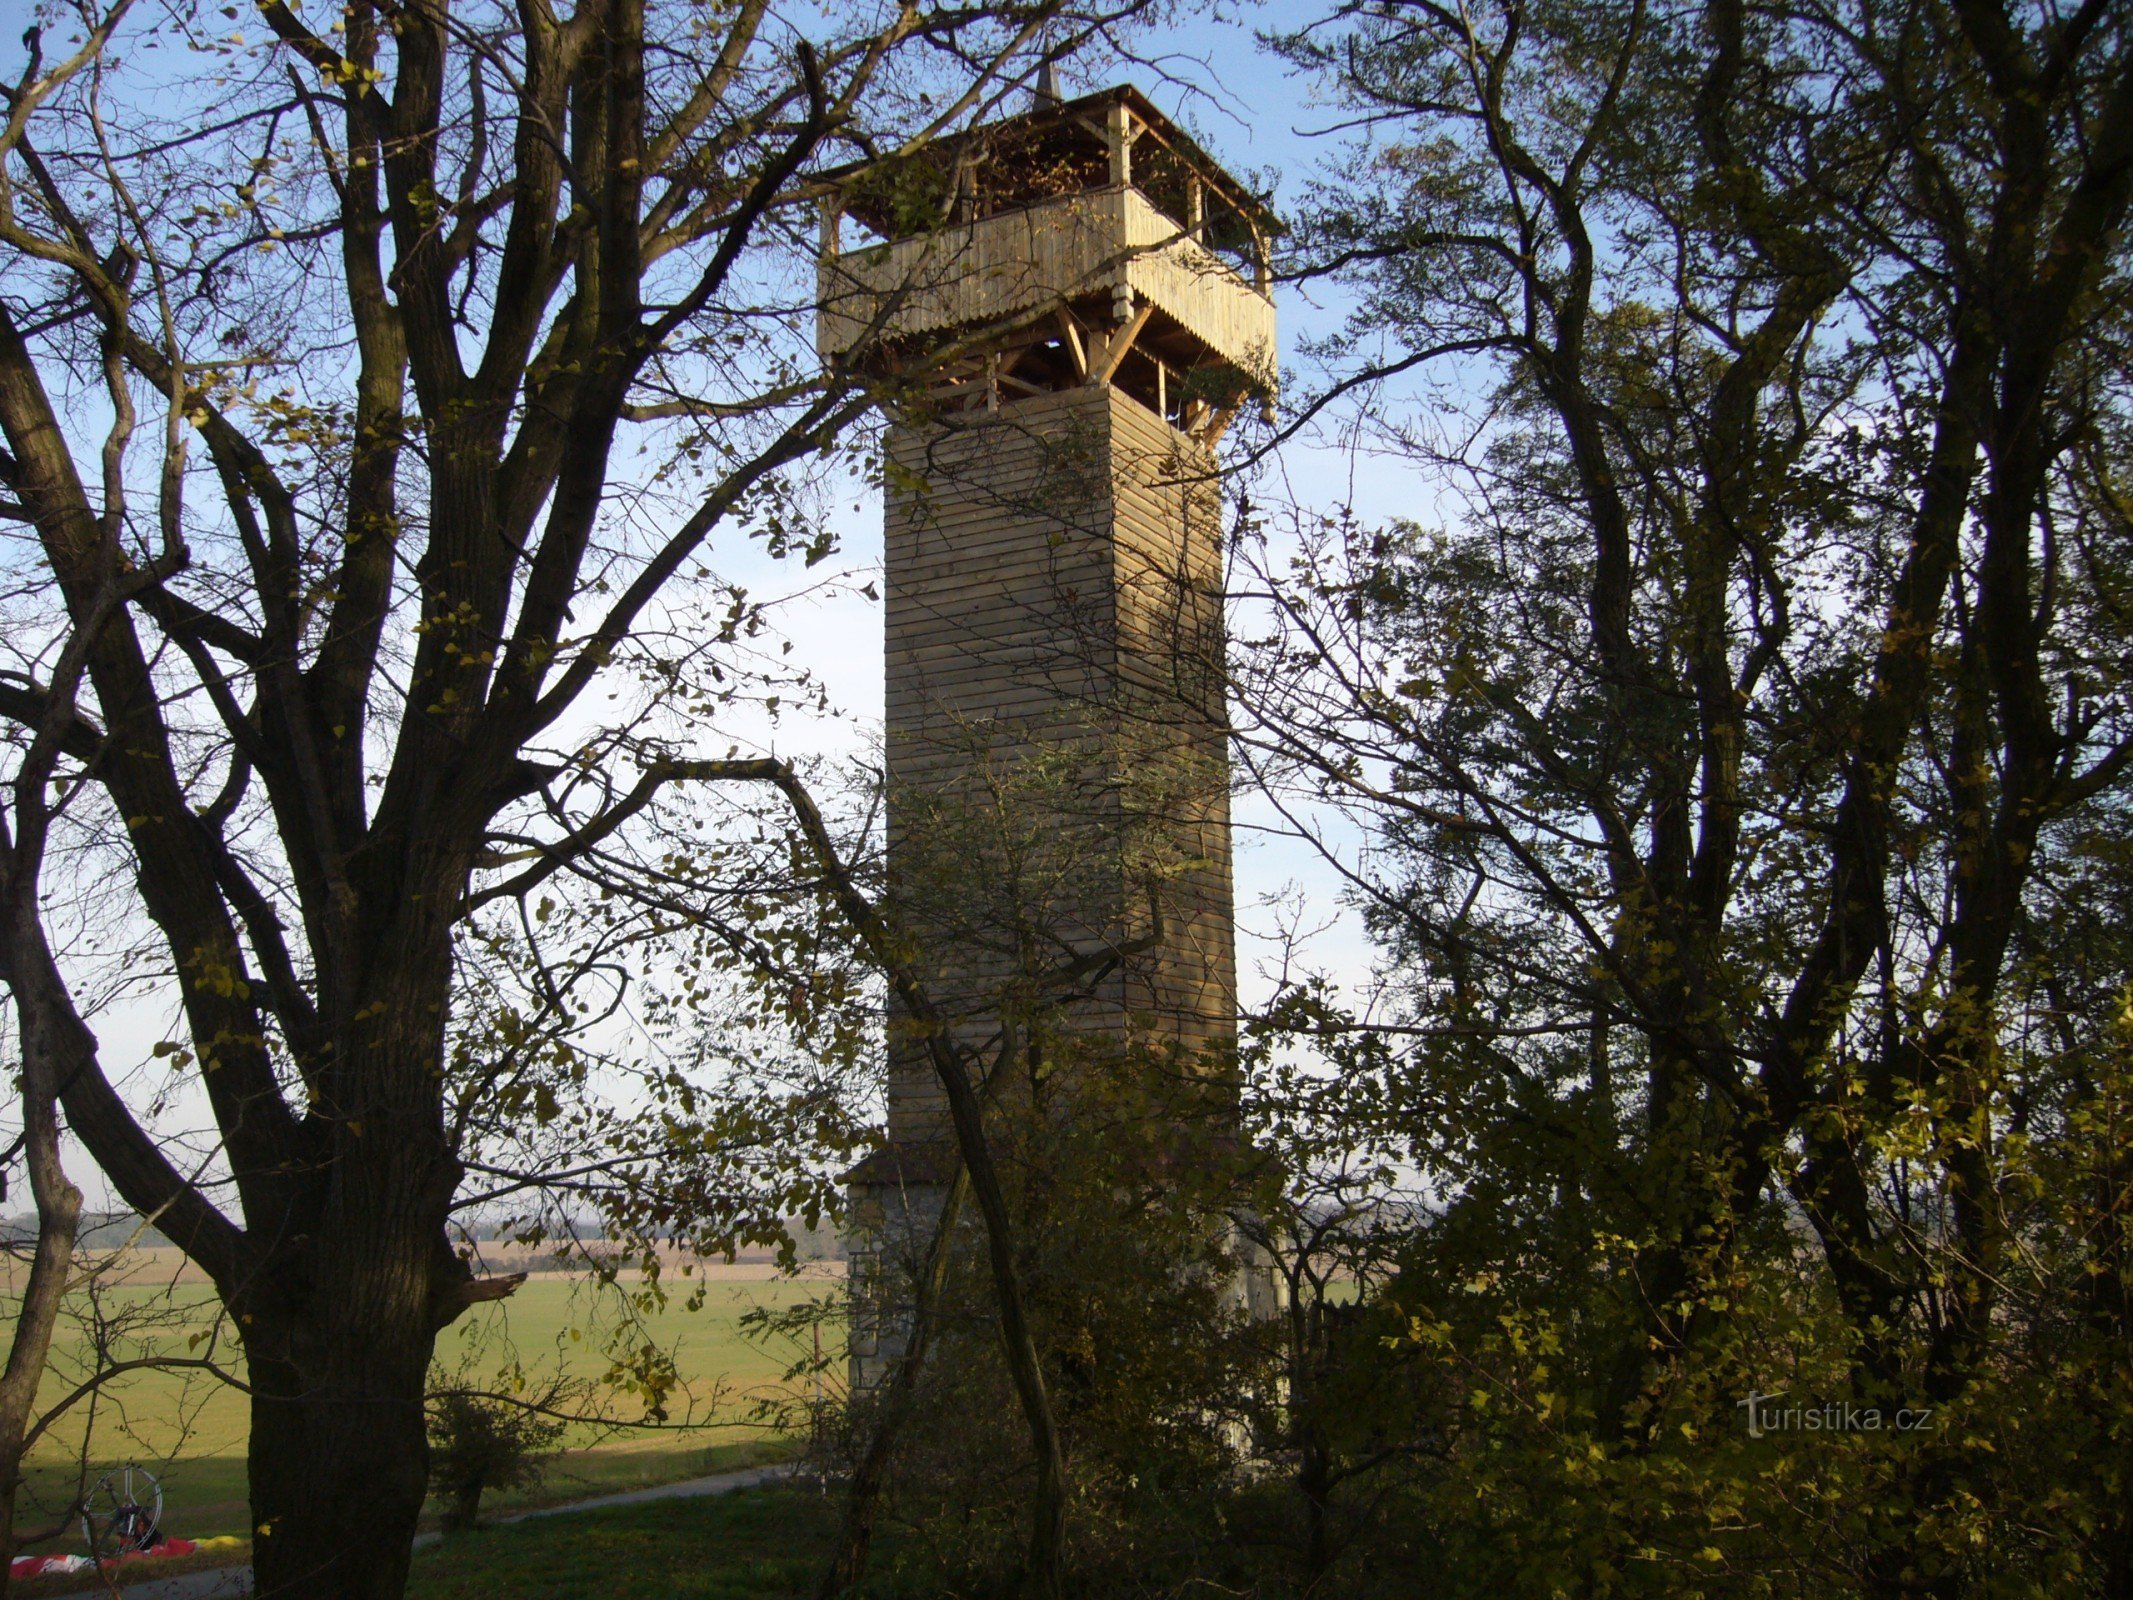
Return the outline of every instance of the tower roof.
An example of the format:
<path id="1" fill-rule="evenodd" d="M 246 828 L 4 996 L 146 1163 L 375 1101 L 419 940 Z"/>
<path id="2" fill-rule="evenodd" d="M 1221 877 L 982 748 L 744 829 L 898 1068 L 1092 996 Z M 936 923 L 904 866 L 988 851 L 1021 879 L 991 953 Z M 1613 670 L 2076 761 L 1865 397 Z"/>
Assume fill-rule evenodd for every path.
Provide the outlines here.
<path id="1" fill-rule="evenodd" d="M 906 203 L 913 194 L 952 187 L 957 171 L 966 166 L 976 166 L 1007 191 L 1000 196 L 1007 205 L 1108 182 L 1107 133 L 1112 107 L 1122 107 L 1135 125 L 1134 140 L 1152 138 L 1180 176 L 1190 175 L 1221 201 L 1241 234 L 1267 237 L 1286 231 L 1274 213 L 1133 85 L 1121 84 L 1062 102 L 1041 103 L 1024 112 L 930 140 L 908 153 L 845 164 L 820 174 L 821 180 L 843 191 L 843 213 L 889 239 L 925 231 L 927 226 Z M 1139 187 L 1160 181 L 1161 167 L 1143 155 L 1136 162 L 1150 176 Z M 1239 242 L 1222 239 L 1223 221 L 1211 213 L 1209 245 Z"/>

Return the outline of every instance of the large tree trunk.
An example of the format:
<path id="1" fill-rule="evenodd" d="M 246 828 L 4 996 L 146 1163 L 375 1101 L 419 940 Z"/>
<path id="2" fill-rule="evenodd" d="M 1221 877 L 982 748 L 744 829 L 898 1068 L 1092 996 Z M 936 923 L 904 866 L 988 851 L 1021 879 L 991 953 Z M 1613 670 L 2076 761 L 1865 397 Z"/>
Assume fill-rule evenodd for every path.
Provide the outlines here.
<path id="1" fill-rule="evenodd" d="M 447 1146 L 432 1086 L 442 1070 L 441 982 L 429 1002 L 359 1006 L 371 1027 L 350 1030 L 340 1049 L 343 1060 L 361 1051 L 373 1070 L 358 1076 L 317 1075 L 313 1111 L 303 1125 L 305 1160 L 288 1177 L 289 1204 L 276 1217 L 256 1216 L 243 1236 L 211 1209 L 194 1216 L 179 1202 L 160 1212 L 158 1224 L 207 1265 L 242 1337 L 253 1395 L 248 1466 L 258 1593 L 311 1600 L 398 1600 L 426 1490 L 428 1458 L 424 1405 L 435 1334 L 474 1303 L 508 1294 L 523 1276 L 477 1280 L 450 1248 L 445 1224 L 462 1169 Z M 113 1093 L 91 1056 L 67 1078 L 63 1098 L 77 1130 L 109 1138 L 116 1123 L 105 1103 Z M 146 1214 L 158 1214 L 163 1195 L 190 1201 L 197 1191 L 157 1187 L 154 1166 L 105 1161 L 125 1200 Z"/>
<path id="2" fill-rule="evenodd" d="M 398 1600 L 407 1580 L 411 1543 L 426 1492 L 427 1448 L 422 1397 L 433 1337 L 425 1322 L 401 1316 L 394 1325 L 322 1316 L 305 1319 L 307 1326 L 268 1330 L 305 1352 L 301 1361 L 254 1357 L 250 1368 L 254 1391 L 248 1462 L 254 1532 L 254 1568 L 258 1595 L 343 1600 Z"/>
<path id="3" fill-rule="evenodd" d="M 445 1205 L 435 1181 L 392 1183 L 389 1160 L 371 1165 L 356 1161 L 336 1173 L 336 1203 L 304 1257 L 305 1292 L 282 1309 L 253 1312 L 244 1332 L 253 1394 L 248 1462 L 258 1593 L 325 1600 L 397 1600 L 406 1582 L 411 1544 L 427 1491 L 429 1461 L 424 1402 L 434 1342 L 446 1304 L 439 1291 Z"/>
<path id="4" fill-rule="evenodd" d="M 405 1585 L 410 1548 L 427 1489 L 426 1385 L 436 1333 L 474 1301 L 516 1287 L 516 1278 L 475 1284 L 447 1243 L 448 1208 L 462 1170 L 447 1147 L 433 1086 L 442 1070 L 446 951 L 440 947 L 379 984 L 399 998 L 363 1007 L 375 1020 L 351 1031 L 343 1053 L 368 1052 L 373 1070 L 346 1078 L 320 1074 L 317 1112 L 328 1147 L 313 1174 L 289 1254 L 274 1259 L 257 1286 L 225 1286 L 240 1318 L 254 1390 L 249 1468 L 258 1593 L 321 1600 L 397 1600 Z"/>

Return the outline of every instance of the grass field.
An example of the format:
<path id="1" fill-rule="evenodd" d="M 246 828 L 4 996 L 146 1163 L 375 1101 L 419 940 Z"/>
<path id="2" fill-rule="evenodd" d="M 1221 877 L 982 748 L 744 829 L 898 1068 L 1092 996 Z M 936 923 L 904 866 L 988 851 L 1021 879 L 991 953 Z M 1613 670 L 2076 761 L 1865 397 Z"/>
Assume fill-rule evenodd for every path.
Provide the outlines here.
<path id="1" fill-rule="evenodd" d="M 616 1294 L 561 1275 L 535 1276 L 507 1301 L 481 1308 L 440 1337 L 439 1366 L 473 1387 L 509 1388 L 514 1363 L 532 1389 L 553 1373 L 598 1381 L 609 1371 L 612 1337 L 621 1334 L 632 1349 L 649 1343 L 671 1355 L 681 1381 L 667 1408 L 679 1427 L 655 1431 L 574 1426 L 540 1488 L 494 1497 L 495 1510 L 638 1487 L 761 1461 L 783 1448 L 753 1412 L 756 1401 L 785 1393 L 782 1376 L 798 1349 L 751 1339 L 738 1325 L 742 1314 L 758 1306 L 784 1307 L 831 1292 L 835 1278 L 779 1279 L 766 1268 L 711 1268 L 701 1310 L 684 1309 L 685 1283 L 663 1309 L 624 1310 Z M 249 1407 L 245 1396 L 206 1373 L 146 1370 L 122 1375 L 77 1406 L 40 1442 L 29 1463 L 18 1523 L 25 1531 L 47 1524 L 73 1498 L 78 1483 L 131 1461 L 163 1477 L 166 1530 L 188 1538 L 247 1533 L 243 1464 Z M 57 1340 L 41 1398 L 47 1406 L 70 1392 L 86 1369 L 91 1319 L 101 1318 L 115 1355 L 207 1355 L 241 1378 L 242 1358 L 206 1286 L 151 1259 L 125 1282 L 78 1306 Z M 641 1419 L 644 1406 L 626 1393 L 602 1388 L 597 1401 L 607 1416 Z M 80 1533 L 70 1526 L 46 1548 L 73 1549 Z"/>
<path id="2" fill-rule="evenodd" d="M 705 1500 L 667 1501 L 541 1520 L 457 1536 L 416 1555 L 407 1600 L 494 1600 L 500 1596 L 564 1600 L 793 1600 L 812 1593 L 835 1528 L 838 1503 L 805 1492 L 776 1488 L 738 1492 Z"/>

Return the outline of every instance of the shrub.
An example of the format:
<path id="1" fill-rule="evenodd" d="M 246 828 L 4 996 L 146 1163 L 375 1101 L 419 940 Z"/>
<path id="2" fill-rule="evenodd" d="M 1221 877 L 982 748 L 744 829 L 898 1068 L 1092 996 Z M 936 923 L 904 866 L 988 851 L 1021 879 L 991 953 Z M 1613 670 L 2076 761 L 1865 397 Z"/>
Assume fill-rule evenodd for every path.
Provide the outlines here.
<path id="1" fill-rule="evenodd" d="M 433 1398 L 429 1419 L 431 1491 L 444 1503 L 443 1525 L 447 1531 L 462 1531 L 475 1525 L 482 1496 L 489 1490 L 530 1487 L 538 1483 L 547 1469 L 550 1449 L 562 1432 L 563 1424 L 514 1403 L 456 1391 Z"/>

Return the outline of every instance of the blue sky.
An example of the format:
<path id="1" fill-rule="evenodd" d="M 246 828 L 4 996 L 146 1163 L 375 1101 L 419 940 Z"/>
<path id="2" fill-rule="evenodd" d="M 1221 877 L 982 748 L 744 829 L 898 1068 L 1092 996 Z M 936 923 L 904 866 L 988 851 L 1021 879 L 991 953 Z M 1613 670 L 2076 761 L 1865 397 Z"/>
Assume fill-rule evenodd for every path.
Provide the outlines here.
<path id="1" fill-rule="evenodd" d="M 1304 85 L 1254 40 L 1254 30 L 1294 26 L 1308 14 L 1290 6 L 1219 4 L 1141 41 L 1146 62 L 1128 71 L 1066 72 L 1069 92 L 1129 79 L 1192 131 L 1215 158 L 1235 171 L 1273 180 L 1276 209 L 1295 202 L 1330 143 L 1313 133 L 1335 119 L 1324 107 L 1311 105 Z M 833 508 L 839 553 L 803 581 L 841 578 L 781 613 L 795 655 L 825 682 L 839 718 L 818 723 L 790 716 L 760 730 L 762 745 L 787 756 L 864 749 L 879 726 L 882 695 L 881 608 L 859 592 L 880 571 L 881 505 L 856 485 L 845 485 Z M 1309 963 L 1353 984 L 1365 978 L 1371 956 L 1356 919 L 1345 907 L 1338 878 L 1307 845 L 1285 838 L 1272 809 L 1244 794 L 1236 807 L 1240 980 L 1247 1008 L 1264 1000 L 1270 989 L 1274 898 L 1300 895 L 1307 907 L 1302 924 L 1318 930 L 1304 952 Z M 1287 494 L 1319 506 L 1351 501 L 1368 521 L 1430 503 L 1430 486 L 1381 459 L 1349 456 L 1330 438 L 1306 438 L 1288 444 L 1272 467 Z M 157 1005 L 109 1011 L 96 1020 L 109 1071 L 119 1078 L 148 1065 L 149 1048 L 170 1026 Z M 1302 343 L 1337 326 L 1341 307 L 1324 295 L 1285 289 L 1277 297 L 1284 369 L 1292 368 Z M 797 563 L 775 564 L 750 542 L 723 552 L 721 573 L 763 595 L 799 586 Z M 84 1156 L 70 1164 L 97 1204 L 102 1185 Z M 171 1109 L 172 1123 L 195 1121 L 192 1095 L 180 1095 Z M 20 47 L 11 40 L 0 56 L 0 71 L 18 72 Z M 1308 388 L 1308 369 L 1294 375 Z"/>

